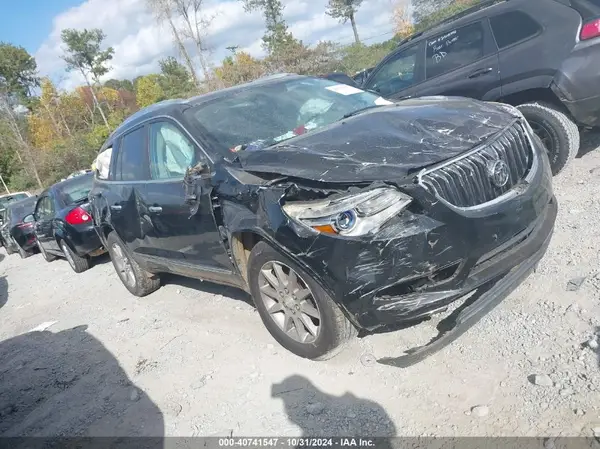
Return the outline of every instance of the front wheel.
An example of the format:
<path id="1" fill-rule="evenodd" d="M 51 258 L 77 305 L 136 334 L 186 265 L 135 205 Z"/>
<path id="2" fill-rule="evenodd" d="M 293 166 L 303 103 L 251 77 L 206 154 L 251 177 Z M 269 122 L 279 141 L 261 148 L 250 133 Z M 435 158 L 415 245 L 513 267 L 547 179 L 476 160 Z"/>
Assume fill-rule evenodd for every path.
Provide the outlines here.
<path id="1" fill-rule="evenodd" d="M 160 278 L 156 275 L 152 274 L 141 268 L 134 258 L 130 256 L 113 231 L 107 237 L 107 248 L 116 271 L 120 279 L 127 289 L 134 295 L 139 297 L 143 297 L 157 290 L 160 286 Z"/>
<path id="2" fill-rule="evenodd" d="M 77 273 L 82 273 L 90 268 L 90 259 L 86 257 L 82 257 L 76 254 L 67 244 L 64 240 L 60 240 L 60 246 L 69 264 L 73 270 Z"/>
<path id="3" fill-rule="evenodd" d="M 578 152 L 580 147 L 580 134 L 577 126 L 570 117 L 553 106 L 545 103 L 528 103 L 517 106 L 526 118 L 535 134 L 539 137 L 547 150 L 553 175 L 557 175 L 574 159 Z"/>
<path id="4" fill-rule="evenodd" d="M 324 360 L 335 356 L 356 333 L 356 328 L 349 322 L 340 309 L 326 292 L 303 270 L 292 261 L 282 255 L 264 242 L 260 242 L 252 249 L 249 259 L 248 278 L 253 299 L 262 320 L 268 331 L 283 347 L 301 357 Z"/>

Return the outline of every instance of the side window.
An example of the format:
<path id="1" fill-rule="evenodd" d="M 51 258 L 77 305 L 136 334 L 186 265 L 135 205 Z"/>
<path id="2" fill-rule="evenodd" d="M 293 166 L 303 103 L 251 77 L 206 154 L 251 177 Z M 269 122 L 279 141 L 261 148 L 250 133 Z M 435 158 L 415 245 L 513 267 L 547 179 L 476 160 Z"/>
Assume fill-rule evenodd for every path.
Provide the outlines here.
<path id="1" fill-rule="evenodd" d="M 165 179 L 180 178 L 184 177 L 186 170 L 197 163 L 197 158 L 195 148 L 193 144 L 183 132 L 173 124 L 169 122 L 155 122 L 150 125 L 150 170 L 151 178 L 156 180 Z"/>
<path id="2" fill-rule="evenodd" d="M 426 78 L 430 79 L 474 62 L 483 57 L 484 53 L 484 41 L 483 37 L 484 33 L 481 23 L 477 22 L 458 29 L 452 30 L 427 41 L 426 64 Z"/>
<path id="3" fill-rule="evenodd" d="M 377 72 L 369 82 L 367 88 L 374 90 L 384 96 L 390 95 L 412 86 L 416 81 L 415 72 L 419 50 L 419 46 L 417 45 L 398 53 L 388 60 Z"/>
<path id="4" fill-rule="evenodd" d="M 43 206 L 45 198 L 46 197 L 39 199 L 36 205 L 36 207 L 34 211 L 34 216 L 36 220 L 38 220 L 44 217 L 43 210 Z"/>
<path id="5" fill-rule="evenodd" d="M 48 218 L 53 215 L 53 206 L 52 201 L 47 195 L 38 202 L 36 212 L 35 210 L 36 219 L 39 218 L 44 219 Z"/>
<path id="6" fill-rule="evenodd" d="M 519 11 L 511 11 L 494 17 L 489 20 L 499 49 L 507 47 L 515 43 L 533 36 L 537 34 L 541 29 L 540 25 L 526 13 Z"/>
<path id="7" fill-rule="evenodd" d="M 117 169 L 117 176 L 120 172 L 120 179 L 123 181 L 134 181 L 146 179 L 146 157 L 146 128 L 142 126 L 124 135 L 121 140 L 119 155 L 119 166 Z"/>

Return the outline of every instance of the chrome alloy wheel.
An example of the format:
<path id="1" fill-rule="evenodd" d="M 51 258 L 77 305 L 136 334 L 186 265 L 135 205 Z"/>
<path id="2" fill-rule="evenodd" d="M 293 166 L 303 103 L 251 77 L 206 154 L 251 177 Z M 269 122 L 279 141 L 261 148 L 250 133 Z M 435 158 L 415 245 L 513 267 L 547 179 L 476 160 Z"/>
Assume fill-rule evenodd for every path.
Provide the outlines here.
<path id="1" fill-rule="evenodd" d="M 136 286 L 136 281 L 130 261 L 128 257 L 124 252 L 119 244 L 115 243 L 112 246 L 114 258 L 114 262 L 118 273 L 124 283 L 128 286 L 132 288 Z"/>
<path id="2" fill-rule="evenodd" d="M 304 280 L 291 268 L 279 262 L 266 262 L 260 270 L 259 279 L 260 296 L 270 317 L 286 335 L 298 342 L 305 344 L 313 343 L 318 337 L 322 322 L 321 313 L 310 288 Z"/>

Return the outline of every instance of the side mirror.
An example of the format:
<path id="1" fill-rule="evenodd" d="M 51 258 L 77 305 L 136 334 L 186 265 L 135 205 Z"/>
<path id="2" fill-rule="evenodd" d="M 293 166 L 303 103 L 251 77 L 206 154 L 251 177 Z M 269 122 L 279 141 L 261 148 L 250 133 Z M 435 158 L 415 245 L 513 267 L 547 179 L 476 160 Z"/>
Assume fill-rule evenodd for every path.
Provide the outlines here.
<path id="1" fill-rule="evenodd" d="M 31 223 L 35 222 L 34 214 L 30 214 L 26 216 L 25 216 L 23 220 L 23 223 Z"/>

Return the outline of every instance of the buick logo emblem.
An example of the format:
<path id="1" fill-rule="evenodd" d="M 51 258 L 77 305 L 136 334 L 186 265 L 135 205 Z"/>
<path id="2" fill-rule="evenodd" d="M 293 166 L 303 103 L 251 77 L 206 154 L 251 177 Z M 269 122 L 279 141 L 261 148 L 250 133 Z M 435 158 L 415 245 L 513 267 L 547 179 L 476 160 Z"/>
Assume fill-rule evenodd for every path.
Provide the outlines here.
<path id="1" fill-rule="evenodd" d="M 488 174 L 493 185 L 499 188 L 504 187 L 508 183 L 510 175 L 508 165 L 504 161 L 500 160 L 488 162 Z"/>

